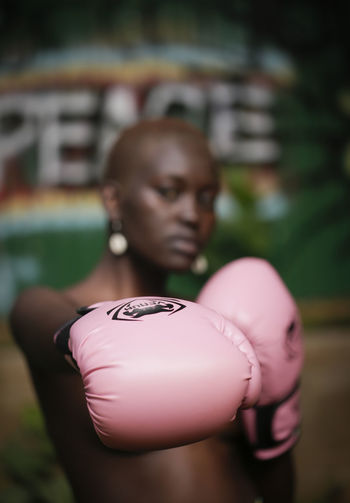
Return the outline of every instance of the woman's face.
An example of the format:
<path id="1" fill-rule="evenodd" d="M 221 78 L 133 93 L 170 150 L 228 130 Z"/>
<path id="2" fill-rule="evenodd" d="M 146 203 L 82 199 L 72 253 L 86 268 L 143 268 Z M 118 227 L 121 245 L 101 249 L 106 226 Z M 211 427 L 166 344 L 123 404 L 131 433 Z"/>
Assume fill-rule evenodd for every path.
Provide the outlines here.
<path id="1" fill-rule="evenodd" d="M 131 252 L 164 269 L 182 271 L 187 270 L 208 241 L 215 222 L 213 205 L 218 189 L 218 176 L 211 157 L 207 151 L 196 141 L 185 147 L 178 142 L 168 139 L 159 144 L 146 145 L 143 149 L 142 167 L 133 168 L 122 185 L 121 200 L 121 217 L 124 233 L 127 238 Z"/>

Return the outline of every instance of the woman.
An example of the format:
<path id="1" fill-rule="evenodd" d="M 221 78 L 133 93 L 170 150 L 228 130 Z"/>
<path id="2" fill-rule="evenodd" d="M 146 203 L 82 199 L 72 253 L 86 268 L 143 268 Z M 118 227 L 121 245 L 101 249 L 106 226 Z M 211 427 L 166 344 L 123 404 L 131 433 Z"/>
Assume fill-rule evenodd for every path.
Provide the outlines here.
<path id="1" fill-rule="evenodd" d="M 96 267 L 84 280 L 61 291 L 38 287 L 25 292 L 19 297 L 11 313 L 11 324 L 14 336 L 25 355 L 45 418 L 48 430 L 73 490 L 76 501 L 84 503 L 100 501 L 104 503 L 145 502 L 159 503 L 226 502 L 252 503 L 255 498 L 255 490 L 239 459 L 234 434 L 227 434 L 188 446 L 140 454 L 127 454 L 105 448 L 97 437 L 88 414 L 80 377 L 65 361 L 52 342 L 53 335 L 60 326 L 75 316 L 78 307 L 101 301 L 137 296 L 166 295 L 166 282 L 169 272 L 181 272 L 189 270 L 209 240 L 214 224 L 214 202 L 219 186 L 218 172 L 205 139 L 196 128 L 176 119 L 160 119 L 140 123 L 124 132 L 112 148 L 108 160 L 102 184 L 102 197 L 109 221 L 109 242 L 105 252 Z M 269 499 L 269 476 L 274 475 L 276 469 L 289 477 L 289 459 L 285 468 L 285 462 L 265 463 L 262 472 L 267 483 L 266 501 L 290 501 L 290 486 L 285 497 L 278 493 L 276 499 Z"/>

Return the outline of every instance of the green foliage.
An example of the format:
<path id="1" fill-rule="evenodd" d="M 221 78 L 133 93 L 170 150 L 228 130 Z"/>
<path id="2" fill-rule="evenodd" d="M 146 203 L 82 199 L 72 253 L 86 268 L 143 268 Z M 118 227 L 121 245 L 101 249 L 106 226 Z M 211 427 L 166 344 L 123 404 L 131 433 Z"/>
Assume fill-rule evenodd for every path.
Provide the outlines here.
<path id="1" fill-rule="evenodd" d="M 1 460 L 7 483 L 0 491 L 0 503 L 73 503 L 71 492 L 64 476 L 58 466 L 52 446 L 47 436 L 40 411 L 36 406 L 24 409 L 20 429 L 5 443 L 0 452 Z"/>
<path id="2" fill-rule="evenodd" d="M 291 141 L 315 142 L 321 138 L 328 139 L 343 133 L 343 123 L 340 117 L 332 111 L 322 108 L 316 108 L 307 102 L 299 95 L 297 91 L 293 92 L 290 89 L 279 92 L 276 104 L 276 117 L 278 133 L 282 140 L 284 145 Z M 284 148 L 282 154 L 284 154 Z"/>
<path id="3" fill-rule="evenodd" d="M 349 295 L 350 262 L 349 247 L 350 241 L 349 214 L 346 210 L 348 195 L 348 188 L 334 181 L 327 184 L 321 183 L 302 189 L 295 197 L 290 212 L 286 217 L 276 224 L 273 234 L 272 253 L 271 259 L 281 272 L 285 280 L 295 295 L 299 297 L 324 297 L 345 296 Z"/>

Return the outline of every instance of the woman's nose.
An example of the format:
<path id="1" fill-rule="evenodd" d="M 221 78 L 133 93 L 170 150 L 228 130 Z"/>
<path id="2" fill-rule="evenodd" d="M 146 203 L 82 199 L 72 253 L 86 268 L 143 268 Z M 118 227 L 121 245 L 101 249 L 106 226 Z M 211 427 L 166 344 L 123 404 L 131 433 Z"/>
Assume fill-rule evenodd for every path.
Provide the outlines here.
<path id="1" fill-rule="evenodd" d="M 198 203 L 196 197 L 192 195 L 186 195 L 181 202 L 179 210 L 180 216 L 183 222 L 189 225 L 196 226 L 198 225 L 200 216 L 199 211 Z"/>

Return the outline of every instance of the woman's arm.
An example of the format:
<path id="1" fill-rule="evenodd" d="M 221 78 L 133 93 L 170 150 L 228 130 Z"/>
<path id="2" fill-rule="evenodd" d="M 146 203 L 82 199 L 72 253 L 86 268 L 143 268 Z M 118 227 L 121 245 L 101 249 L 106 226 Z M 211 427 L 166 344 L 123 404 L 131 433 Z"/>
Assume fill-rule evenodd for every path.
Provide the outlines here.
<path id="1" fill-rule="evenodd" d="M 66 369 L 69 367 L 60 353 L 54 345 L 53 338 L 55 331 L 66 322 L 77 315 L 72 304 L 71 306 L 60 293 L 48 288 L 42 287 L 36 287 L 27 290 L 20 294 L 13 307 L 10 314 L 10 327 L 13 337 L 24 354 L 31 368 L 35 368 L 43 370 L 58 371 Z"/>

